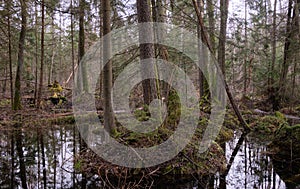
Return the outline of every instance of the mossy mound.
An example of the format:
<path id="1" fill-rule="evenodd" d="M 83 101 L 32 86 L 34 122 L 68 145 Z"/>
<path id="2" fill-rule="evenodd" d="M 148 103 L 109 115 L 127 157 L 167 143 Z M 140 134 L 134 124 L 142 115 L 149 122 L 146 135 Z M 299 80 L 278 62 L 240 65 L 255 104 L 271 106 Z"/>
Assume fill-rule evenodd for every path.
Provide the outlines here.
<path id="1" fill-rule="evenodd" d="M 111 178 L 116 177 L 116 179 L 127 180 L 126 182 L 138 182 L 141 180 L 140 185 L 143 186 L 143 182 L 147 182 L 147 179 L 159 179 L 163 178 L 166 182 L 174 183 L 174 178 L 179 178 L 181 179 L 193 176 L 200 177 L 205 177 L 213 175 L 217 172 L 223 172 L 226 168 L 226 161 L 223 149 L 222 149 L 218 143 L 214 142 L 212 144 L 205 153 L 199 153 L 200 144 L 205 127 L 205 118 L 196 130 L 195 134 L 186 147 L 176 156 L 172 159 L 162 164 L 147 168 L 136 169 L 117 166 L 105 161 L 91 151 L 80 156 L 80 159 L 82 170 L 90 170 L 91 174 L 96 173 L 102 176 Z M 119 135 L 114 137 L 115 139 L 127 146 L 148 148 L 159 144 L 167 140 L 173 133 L 172 129 L 164 127 L 161 127 L 154 132 L 146 133 L 146 134 L 130 132 L 123 130 L 119 127 L 118 130 Z M 228 137 L 229 129 L 221 131 L 223 140 Z M 159 156 L 161 154 L 153 154 L 152 157 Z"/>
<path id="2" fill-rule="evenodd" d="M 217 138 L 217 142 L 221 144 L 222 143 L 226 142 L 230 140 L 234 137 L 234 133 L 233 130 L 226 127 L 222 127 L 220 130 L 219 134 Z"/>
<path id="3" fill-rule="evenodd" d="M 106 161 L 95 154 L 91 150 L 83 154 L 77 159 L 79 165 L 77 169 L 80 171 L 84 171 L 89 175 L 98 174 L 100 177 L 113 179 L 117 179 L 123 183 L 132 183 L 139 182 L 139 188 L 143 188 L 148 183 L 149 179 L 154 180 L 163 178 L 164 182 L 168 182 L 172 183 L 176 181 L 176 178 L 180 178 L 182 180 L 186 179 L 190 179 L 191 176 L 196 177 L 205 177 L 213 175 L 217 172 L 223 172 L 226 168 L 226 160 L 224 156 L 224 152 L 218 144 L 214 142 L 206 152 L 200 154 L 198 150 L 198 146 L 190 144 L 181 152 L 177 156 L 170 160 L 162 164 L 151 167 L 145 168 L 130 168 L 114 165 Z M 89 170 L 88 172 L 85 170 Z"/>
<path id="4" fill-rule="evenodd" d="M 274 136 L 274 140 L 272 142 L 268 147 L 274 152 L 271 156 L 275 171 L 286 184 L 287 188 L 295 188 L 300 185 L 300 124 L 292 126 L 286 126 L 288 125 L 282 127 L 277 130 Z"/>
<path id="5" fill-rule="evenodd" d="M 250 127 L 253 129 L 253 133 L 258 134 L 264 136 L 271 136 L 280 128 L 289 125 L 285 118 L 280 116 L 266 116 L 259 118 L 251 124 L 250 123 Z M 270 137 L 269 139 L 271 139 Z"/>
<path id="6" fill-rule="evenodd" d="M 291 149 L 293 152 L 294 153 L 300 157 L 300 124 L 296 124 L 298 125 L 290 126 L 286 125 L 282 127 L 279 128 L 276 132 L 274 136 L 274 139 L 270 147 L 282 149 L 280 150 L 283 151 L 285 150 L 283 149 L 291 148 Z M 287 152 L 287 155 L 290 155 L 291 152 Z"/>
<path id="7" fill-rule="evenodd" d="M 224 124 L 222 124 L 226 127 L 230 129 L 237 130 L 235 129 L 239 129 L 240 125 L 238 120 L 237 117 L 233 111 L 227 111 L 226 116 L 225 114 Z"/>

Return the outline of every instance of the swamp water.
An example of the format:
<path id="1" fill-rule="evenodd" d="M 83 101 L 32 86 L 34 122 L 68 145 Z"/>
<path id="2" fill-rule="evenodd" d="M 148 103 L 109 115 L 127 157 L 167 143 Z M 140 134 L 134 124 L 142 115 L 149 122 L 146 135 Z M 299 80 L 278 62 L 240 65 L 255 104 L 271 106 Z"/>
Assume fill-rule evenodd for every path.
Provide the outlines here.
<path id="1" fill-rule="evenodd" d="M 22 180 L 26 183 L 28 188 L 82 188 L 82 175 L 79 171 L 80 164 L 74 160 L 79 151 L 80 147 L 78 132 L 73 125 L 59 126 L 54 125 L 46 129 L 28 128 L 20 130 L 0 130 L 0 189 L 11 188 L 22 188 Z M 260 144 L 249 137 L 241 137 L 237 134 L 234 139 L 226 143 L 226 158 L 230 165 L 230 169 L 228 169 L 227 176 L 217 174 L 211 178 L 205 186 L 196 178 L 191 177 L 190 180 L 181 181 L 178 178 L 178 183 L 164 183 L 164 178 L 160 177 L 159 181 L 151 181 L 154 188 L 192 188 L 194 189 L 206 187 L 215 188 L 260 188 L 265 189 L 296 188 L 297 185 L 287 185 L 281 178 L 277 172 L 280 172 L 280 166 L 284 171 L 287 167 L 283 165 L 277 165 L 275 170 L 271 157 L 267 153 L 266 145 Z M 86 181 L 86 188 L 105 188 L 109 185 L 101 180 L 99 176 L 95 175 Z"/>

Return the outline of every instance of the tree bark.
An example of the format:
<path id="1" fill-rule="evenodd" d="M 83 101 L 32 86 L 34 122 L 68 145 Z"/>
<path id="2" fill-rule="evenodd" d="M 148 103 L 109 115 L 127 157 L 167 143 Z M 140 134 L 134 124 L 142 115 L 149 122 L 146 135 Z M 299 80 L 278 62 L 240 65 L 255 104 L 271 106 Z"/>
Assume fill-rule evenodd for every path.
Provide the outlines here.
<path id="1" fill-rule="evenodd" d="M 82 70 L 78 70 L 81 72 L 81 79 L 82 79 L 80 83 L 82 83 L 82 89 L 84 92 L 88 92 L 88 82 L 87 78 L 86 67 L 85 62 L 79 62 L 82 60 L 82 59 L 85 53 L 85 25 L 84 21 L 85 13 L 85 7 L 86 1 L 84 0 L 80 0 L 79 5 L 79 36 L 78 53 L 79 57 L 78 58 L 78 65 L 81 63 L 81 65 L 79 68 Z"/>
<path id="2" fill-rule="evenodd" d="M 198 45 L 198 51 L 199 51 L 198 55 L 199 55 L 198 57 L 199 61 L 203 60 L 206 57 L 201 57 L 201 54 L 203 54 L 204 50 L 202 46 L 202 40 L 203 42 L 202 38 L 201 29 L 200 25 L 197 25 L 197 29 Z M 199 87 L 200 97 L 201 99 L 204 95 L 205 97 L 204 92 L 204 77 L 203 73 L 201 69 L 199 69 Z M 203 14 L 203 3 L 202 5 L 201 0 L 197 0 L 197 4 L 198 8 L 201 12 L 199 13 L 201 13 L 201 17 L 203 17 L 202 12 Z M 200 66 L 200 61 L 199 64 Z M 201 52 L 203 53 L 200 53 Z"/>
<path id="3" fill-rule="evenodd" d="M 12 62 L 12 53 L 11 36 L 11 17 L 10 12 L 11 4 L 11 0 L 7 0 L 7 5 L 8 15 L 7 19 L 8 31 L 8 48 L 9 64 L 9 72 L 10 84 L 10 88 L 11 104 L 12 109 L 13 107 L 14 101 L 13 97 L 14 93 L 13 86 L 13 79 Z"/>
<path id="4" fill-rule="evenodd" d="M 216 47 L 215 42 L 216 44 L 215 35 L 215 17 L 214 13 L 215 14 L 213 2 L 215 0 L 207 0 L 207 12 L 208 16 L 209 30 L 209 37 L 211 46 L 213 51 L 212 53 L 215 55 L 215 45 Z"/>
<path id="5" fill-rule="evenodd" d="M 72 60 L 72 73 L 73 71 L 72 79 L 74 83 L 75 73 L 74 75 L 75 71 L 75 60 L 74 45 L 74 23 L 73 8 L 73 0 L 71 0 L 70 3 L 71 15 L 70 13 L 71 21 L 71 49 L 72 53 L 71 51 L 72 57 L 71 56 Z"/>
<path id="6" fill-rule="evenodd" d="M 196 0 L 193 0 L 193 4 L 198 20 L 198 24 L 200 27 L 201 33 L 201 37 L 202 41 L 208 48 L 210 52 L 214 54 L 213 51 L 214 53 L 214 51 L 211 44 L 209 40 L 209 38 L 206 32 L 203 19 L 201 12 L 197 4 Z"/>
<path id="7" fill-rule="evenodd" d="M 221 13 L 220 18 L 221 16 L 220 27 L 219 41 L 218 54 L 218 62 L 220 66 L 222 72 L 225 78 L 226 78 L 225 61 L 225 53 L 226 35 L 227 25 L 228 9 L 228 5 L 229 1 L 227 0 L 220 0 L 220 9 Z"/>
<path id="8" fill-rule="evenodd" d="M 105 130 L 111 134 L 115 134 L 115 128 L 114 115 L 111 102 L 111 93 L 113 76 L 112 73 L 112 63 L 110 59 L 111 53 L 111 40 L 109 34 L 106 39 L 108 39 L 103 41 L 103 62 L 105 65 L 103 73 L 103 84 L 104 106 L 104 126 Z M 111 8 L 110 1 L 108 0 L 102 0 L 101 2 L 103 10 L 103 35 L 106 35 L 110 33 L 111 29 L 111 18 L 110 20 Z"/>
<path id="9" fill-rule="evenodd" d="M 271 65 L 269 71 L 269 79 L 268 77 L 269 82 L 268 85 L 269 99 L 273 99 L 274 101 L 276 98 L 276 92 L 274 88 L 275 87 L 274 78 L 274 71 L 276 59 L 276 12 L 277 0 L 274 0 L 274 9 L 273 13 L 272 34 L 272 54 Z M 273 104 L 273 110 L 277 110 L 279 108 L 277 107 L 276 106 L 277 102 L 272 102 Z"/>
<path id="10" fill-rule="evenodd" d="M 300 55 L 300 44 L 299 46 L 300 40 L 300 0 L 294 0 L 295 6 L 294 10 L 295 10 L 294 16 L 295 14 L 295 20 L 294 20 L 296 27 L 295 29 L 297 32 L 295 41 L 297 41 L 295 53 L 294 57 L 299 57 Z M 294 97 L 295 95 L 295 91 L 297 83 L 296 82 L 297 75 L 298 65 L 300 62 L 299 58 L 294 58 L 293 72 L 292 75 L 292 89 L 291 96 Z M 294 98 L 293 101 L 289 103 L 294 104 L 295 100 Z"/>
<path id="11" fill-rule="evenodd" d="M 155 22 L 164 23 L 166 14 L 164 6 L 165 1 L 163 0 L 151 0 L 152 8 L 152 13 L 153 21 Z M 157 57 L 158 55 L 159 59 L 161 59 L 165 61 L 168 61 L 169 57 L 167 48 L 164 46 L 159 44 L 155 44 L 155 51 L 154 56 Z M 157 85 L 158 83 L 157 90 L 158 88 L 157 94 L 158 98 L 162 98 L 163 96 L 166 100 L 167 99 L 169 91 L 169 85 L 165 82 L 161 82 L 157 80 L 156 83 Z M 154 34 L 155 40 L 156 38 L 159 43 L 164 37 L 164 27 L 163 29 L 162 26 L 160 28 L 156 28 L 154 31 Z M 171 79 L 171 77 L 167 79 Z"/>
<path id="12" fill-rule="evenodd" d="M 243 94 L 244 98 L 247 94 L 247 88 L 249 83 L 247 82 L 248 80 L 248 70 L 247 72 L 248 66 L 248 51 L 247 53 L 248 49 L 248 26 L 247 21 L 248 23 L 247 14 L 248 14 L 247 9 L 247 1 L 245 1 L 244 4 L 244 9 L 245 15 L 244 13 L 245 19 L 244 24 L 245 40 L 245 49 L 244 53 L 245 51 L 244 62 L 244 66 L 243 64 L 244 71 L 243 92 Z"/>
<path id="13" fill-rule="evenodd" d="M 51 29 L 52 37 L 51 35 L 52 47 L 51 58 L 51 62 L 48 68 L 48 85 L 50 85 L 53 80 L 54 71 L 52 70 L 55 70 L 54 61 L 55 63 L 55 58 L 56 50 L 55 52 L 56 47 L 55 34 L 55 25 L 54 21 L 55 13 L 53 10 L 51 17 L 51 21 L 52 21 L 51 25 Z"/>
<path id="14" fill-rule="evenodd" d="M 34 95 L 34 104 L 37 105 L 38 88 L 38 14 L 37 7 L 38 5 L 36 1 L 35 3 L 35 78 Z"/>
<path id="15" fill-rule="evenodd" d="M 278 90 L 277 97 L 274 103 L 279 104 L 280 98 L 284 97 L 285 93 L 285 84 L 288 71 L 290 55 L 291 51 L 290 47 L 291 43 L 292 31 L 291 27 L 292 13 L 293 5 L 292 7 L 293 1 L 294 0 L 289 0 L 288 7 L 287 21 L 286 28 L 286 35 L 284 47 L 284 52 L 283 63 L 281 68 L 281 72 Z"/>
<path id="16" fill-rule="evenodd" d="M 20 0 L 21 8 L 21 15 L 22 19 L 21 24 L 21 30 L 19 40 L 18 62 L 16 75 L 15 86 L 15 90 L 14 99 L 13 110 L 19 110 L 22 108 L 21 103 L 21 79 L 23 71 L 24 56 L 25 40 L 26 35 L 27 15 L 27 9 L 26 0 Z"/>
<path id="17" fill-rule="evenodd" d="M 42 22 L 41 25 L 41 57 L 40 62 L 41 60 L 40 68 L 40 72 L 39 87 L 38 92 L 37 107 L 40 108 L 42 95 L 43 84 L 44 64 L 44 48 L 45 26 L 45 9 L 44 0 L 42 0 L 41 7 L 42 16 L 41 21 Z"/>
<path id="18" fill-rule="evenodd" d="M 142 42 L 145 41 L 153 41 L 153 32 L 152 28 L 142 27 L 140 27 L 139 30 L 140 53 L 140 57 L 141 61 L 145 59 L 152 58 L 154 57 L 154 49 L 153 44 L 145 43 Z M 144 99 L 144 103 L 148 105 L 149 105 L 154 98 L 156 93 L 154 80 L 152 79 L 147 79 L 142 81 Z M 151 19 L 149 6 L 147 1 L 138 0 L 136 1 L 137 5 L 137 8 L 138 22 L 141 23 L 147 22 L 151 22 Z M 147 76 L 148 77 L 153 77 L 154 75 L 154 69 L 151 62 L 149 65 L 144 65 L 141 67 L 142 71 L 142 74 Z"/>

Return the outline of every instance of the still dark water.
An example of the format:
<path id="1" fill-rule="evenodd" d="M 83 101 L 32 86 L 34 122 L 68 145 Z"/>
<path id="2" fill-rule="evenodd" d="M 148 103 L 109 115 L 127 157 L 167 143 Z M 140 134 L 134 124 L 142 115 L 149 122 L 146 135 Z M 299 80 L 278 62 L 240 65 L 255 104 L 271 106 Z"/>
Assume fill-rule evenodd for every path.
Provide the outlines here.
<path id="1" fill-rule="evenodd" d="M 74 125 L 60 126 L 54 125 L 43 129 L 31 128 L 16 130 L 1 129 L 0 134 L 0 189 L 11 188 L 24 188 L 21 182 L 26 180 L 27 188 L 81 188 L 82 175 L 78 170 L 78 164 L 74 161 L 79 151 L 79 137 Z M 228 162 L 232 163 L 227 176 L 217 174 L 210 179 L 210 184 L 206 186 L 213 188 L 225 188 L 229 189 L 244 188 L 279 189 L 288 187 L 276 172 L 272 163 L 272 159 L 267 155 L 267 149 L 264 144 L 260 144 L 248 137 L 242 138 L 237 134 L 235 139 L 226 143 L 226 157 Z M 162 177 L 156 188 L 191 188 L 195 189 L 203 187 L 196 178 L 192 177 L 190 180 L 172 184 L 164 184 Z M 109 184 L 102 182 L 96 174 L 87 180 L 87 188 L 104 188 Z"/>

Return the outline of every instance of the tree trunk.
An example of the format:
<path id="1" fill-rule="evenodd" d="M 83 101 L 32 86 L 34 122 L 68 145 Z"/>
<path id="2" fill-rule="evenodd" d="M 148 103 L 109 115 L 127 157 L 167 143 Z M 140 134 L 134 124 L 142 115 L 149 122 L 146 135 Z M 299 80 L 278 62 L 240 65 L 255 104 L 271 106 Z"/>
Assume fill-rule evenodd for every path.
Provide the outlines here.
<path id="1" fill-rule="evenodd" d="M 300 40 L 300 1 L 298 0 L 294 0 L 295 6 L 294 11 L 295 9 L 295 23 L 297 32 L 295 41 L 297 41 L 296 45 L 295 56 L 293 57 L 299 57 L 300 55 L 300 44 L 299 46 Z M 292 89 L 291 96 L 294 97 L 295 95 L 295 91 L 297 83 L 296 84 L 296 79 L 297 75 L 298 65 L 300 62 L 299 58 L 295 58 L 294 61 L 292 77 Z M 289 103 L 294 104 L 295 104 L 295 99 L 296 101 L 297 97 L 293 99 L 294 100 Z"/>
<path id="2" fill-rule="evenodd" d="M 103 62 L 105 65 L 103 73 L 103 84 L 104 106 L 104 127 L 109 134 L 114 134 L 115 130 L 114 115 L 111 102 L 111 93 L 113 76 L 112 75 L 112 63 L 110 59 L 109 59 L 111 55 L 111 40 L 109 36 L 108 36 L 107 40 L 103 40 Z M 108 0 L 102 0 L 103 16 L 103 35 L 109 34 L 111 30 L 111 21 L 110 17 L 111 11 L 110 1 Z"/>
<path id="3" fill-rule="evenodd" d="M 51 38 L 52 43 L 51 62 L 48 69 L 49 69 L 48 72 L 48 85 L 50 85 L 53 80 L 53 70 L 55 70 L 54 62 L 55 58 L 56 50 L 55 52 L 56 47 L 55 34 L 55 25 L 54 21 L 55 13 L 53 10 L 51 17 L 52 22 L 51 25 L 52 28 L 51 29 L 52 37 L 51 35 L 52 40 Z M 55 81 L 55 78 L 54 79 Z"/>
<path id="4" fill-rule="evenodd" d="M 202 40 L 201 29 L 200 25 L 197 25 L 197 29 L 198 45 L 198 52 L 199 50 L 198 57 L 199 61 L 203 61 L 204 61 L 205 56 L 203 56 L 204 50 L 202 46 Z M 206 95 L 204 95 L 204 77 L 203 73 L 201 69 L 199 69 L 199 86 L 200 98 L 201 98 Z M 203 5 L 201 1 L 202 0 L 197 0 L 197 5 L 200 11 L 201 15 L 202 18 L 203 16 Z M 199 62 L 199 66 L 201 63 Z M 204 57 L 201 57 L 202 56 Z"/>
<path id="5" fill-rule="evenodd" d="M 39 108 L 41 103 L 42 93 L 43 85 L 44 63 L 44 41 L 45 33 L 44 35 L 45 29 L 45 9 L 44 0 L 42 0 L 41 7 L 42 11 L 41 26 L 42 26 L 41 31 L 41 57 L 40 61 L 41 61 L 40 67 L 40 71 L 39 86 L 38 92 L 37 107 Z"/>
<path id="6" fill-rule="evenodd" d="M 228 9 L 228 5 L 229 1 L 227 0 L 220 0 L 220 9 L 221 13 L 220 18 L 221 16 L 220 27 L 219 41 L 218 54 L 218 62 L 220 66 L 222 72 L 224 76 L 224 78 L 226 78 L 225 61 L 225 53 L 226 35 L 227 25 Z"/>
<path id="7" fill-rule="evenodd" d="M 216 44 L 215 35 L 215 17 L 213 1 L 215 0 L 207 0 L 207 11 L 209 27 L 209 37 L 211 46 L 213 51 L 212 53 L 215 55 L 215 45 L 216 47 L 215 42 Z"/>
<path id="8" fill-rule="evenodd" d="M 243 94 L 244 98 L 247 94 L 247 88 L 249 83 L 247 82 L 248 80 L 248 70 L 247 72 L 248 66 L 248 51 L 247 53 L 248 49 L 248 28 L 247 28 L 248 26 L 247 21 L 248 23 L 247 14 L 248 14 L 247 9 L 247 1 L 245 1 L 244 4 L 244 9 L 245 15 L 244 13 L 245 19 L 244 24 L 245 40 L 245 47 L 244 54 L 245 52 L 244 61 L 244 66 L 243 64 L 244 71 L 243 92 Z"/>
<path id="9" fill-rule="evenodd" d="M 79 34 L 78 55 L 79 53 L 78 64 L 79 64 L 83 57 L 85 53 L 85 26 L 84 20 L 85 14 L 85 4 L 86 4 L 85 0 L 80 0 L 79 7 Z M 81 67 L 78 67 L 82 70 L 79 70 L 81 73 L 82 78 L 81 76 L 82 81 L 79 83 L 82 83 L 82 89 L 84 92 L 88 92 L 88 83 L 86 70 L 86 66 L 84 62 L 81 62 Z"/>
<path id="10" fill-rule="evenodd" d="M 6 63 L 4 70 L 4 78 L 5 76 L 4 82 L 2 88 L 2 92 L 3 96 L 5 96 L 7 83 L 8 73 L 8 69 L 9 65 L 7 64 Z"/>
<path id="11" fill-rule="evenodd" d="M 21 8 L 21 15 L 22 19 L 21 24 L 21 30 L 19 40 L 19 41 L 18 62 L 16 75 L 15 86 L 14 102 L 13 106 L 13 110 L 19 110 L 22 108 L 21 103 L 21 79 L 23 71 L 24 56 L 25 40 L 26 35 L 27 15 L 27 9 L 26 0 L 20 0 Z"/>
<path id="12" fill-rule="evenodd" d="M 13 86 L 13 81 L 12 64 L 12 53 L 11 36 L 11 17 L 10 12 L 11 4 L 11 0 L 7 0 L 7 5 L 8 15 L 7 19 L 8 31 L 8 48 L 9 64 L 9 70 L 10 86 L 10 91 L 11 103 L 11 107 L 13 107 L 13 99 L 14 101 L 13 96 L 13 91 L 14 93 Z"/>
<path id="13" fill-rule="evenodd" d="M 85 30 L 84 26 L 85 8 L 85 0 L 79 0 L 79 33 L 78 52 L 78 65 L 79 70 L 78 71 L 81 75 L 82 76 L 77 78 L 82 80 L 79 80 L 80 90 L 84 90 L 79 92 L 88 92 L 87 74 L 86 72 L 85 63 L 81 61 L 84 56 L 85 52 Z M 86 153 L 87 147 L 87 145 L 84 140 L 80 136 L 80 153 Z M 82 177 L 81 188 L 84 189 L 85 189 L 87 185 L 87 176 L 85 172 L 82 173 Z"/>
<path id="14" fill-rule="evenodd" d="M 273 13 L 272 34 L 272 54 L 271 65 L 269 71 L 269 81 L 268 85 L 269 99 L 271 99 L 275 100 L 276 98 L 276 92 L 274 88 L 275 87 L 274 78 L 274 71 L 276 59 L 276 12 L 277 0 L 274 0 L 274 9 Z M 272 102 L 273 104 L 273 110 L 277 110 L 279 108 L 275 106 L 277 102 Z"/>
<path id="15" fill-rule="evenodd" d="M 37 7 L 38 5 L 36 1 L 35 3 L 35 20 L 36 18 L 35 25 L 35 78 L 34 95 L 34 104 L 37 105 L 37 101 L 38 85 L 38 14 Z"/>
<path id="16" fill-rule="evenodd" d="M 291 28 L 292 11 L 293 7 L 292 9 L 293 0 L 289 0 L 288 7 L 287 21 L 286 28 L 286 35 L 284 47 L 284 52 L 283 63 L 281 68 L 281 72 L 278 90 L 277 98 L 275 99 L 274 100 L 274 104 L 279 105 L 280 98 L 283 98 L 285 95 L 285 87 L 286 79 L 288 71 L 289 64 L 290 58 L 291 49 L 290 49 L 292 33 Z M 277 109 L 280 107 L 274 107 Z"/>
<path id="17" fill-rule="evenodd" d="M 214 51 L 211 44 L 209 40 L 209 38 L 207 34 L 205 29 L 204 24 L 203 18 L 200 10 L 197 4 L 196 0 L 193 0 L 193 4 L 198 20 L 198 25 L 200 26 L 201 34 L 201 38 L 203 43 L 208 47 L 209 51 L 213 54 Z"/>
<path id="18" fill-rule="evenodd" d="M 225 54 L 226 34 L 227 27 L 228 7 L 228 0 L 220 0 L 221 17 L 220 34 L 219 44 L 218 53 L 218 62 L 221 68 L 222 74 L 223 72 L 225 88 L 229 99 L 236 114 L 239 120 L 241 125 L 244 127 L 245 131 L 249 131 L 250 129 L 248 125 L 244 119 L 243 118 L 238 108 L 230 91 L 226 81 L 225 58 Z"/>
<path id="19" fill-rule="evenodd" d="M 166 14 L 164 6 L 165 1 L 163 0 L 151 0 L 152 8 L 152 13 L 153 21 L 155 22 L 164 23 Z M 162 45 L 158 44 L 155 44 L 155 57 L 158 56 L 160 60 L 161 59 L 165 61 L 168 61 L 169 57 L 168 56 L 168 51 L 166 47 Z M 163 96 L 166 100 L 167 99 L 169 91 L 169 87 L 166 82 L 159 82 L 157 79 L 156 84 L 158 84 L 157 89 L 158 89 L 157 94 L 158 98 L 162 98 Z M 162 26 L 161 27 L 154 30 L 154 36 L 157 40 L 158 42 L 163 40 L 162 39 L 164 38 L 164 28 L 161 28 Z M 167 79 L 171 79 L 171 76 L 170 78 Z"/>
<path id="20" fill-rule="evenodd" d="M 224 80 L 223 78 L 225 89 L 227 94 L 234 111 L 240 123 L 243 127 L 246 132 L 248 132 L 250 129 L 248 125 L 244 119 L 243 118 L 236 104 L 228 86 L 226 80 L 224 76 Z M 210 52 L 212 53 L 213 51 L 211 46 L 208 40 L 208 36 L 207 35 L 204 31 L 204 26 L 203 21 L 201 15 L 201 14 L 197 5 L 196 0 L 193 0 L 193 4 L 197 15 L 199 24 L 201 28 L 202 33 L 201 31 L 203 41 L 207 46 Z"/>
<path id="21" fill-rule="evenodd" d="M 145 41 L 153 41 L 153 32 L 152 28 L 142 27 L 140 27 L 139 30 L 140 53 L 140 58 L 142 62 L 144 59 L 153 58 L 154 56 L 154 49 L 153 44 L 145 43 L 142 42 Z M 147 79 L 142 81 L 144 99 L 144 103 L 148 105 L 151 103 L 151 102 L 155 97 L 156 92 L 155 87 L 155 83 L 153 79 Z M 151 19 L 149 6 L 147 1 L 145 1 L 137 0 L 137 8 L 138 22 L 140 23 L 147 22 L 151 22 Z M 153 64 L 152 62 L 147 65 L 143 64 L 144 65 L 140 68 L 142 69 L 142 74 L 147 76 L 148 78 L 154 76 L 154 71 Z"/>
<path id="22" fill-rule="evenodd" d="M 85 34 L 84 29 L 85 31 L 84 24 L 85 7 L 85 0 L 80 0 L 79 9 L 80 7 L 79 16 L 79 41 L 78 48 L 79 60 L 80 62 L 85 53 L 85 47 L 84 49 L 85 41 Z"/>
<path id="23" fill-rule="evenodd" d="M 72 57 L 71 56 L 72 60 L 72 74 L 73 72 L 72 79 L 74 84 L 75 73 L 74 75 L 75 71 L 75 60 L 74 45 L 74 23 L 73 8 L 73 0 L 71 0 L 70 2 L 71 16 L 70 14 L 71 20 L 71 49 L 72 53 L 71 51 Z"/>

